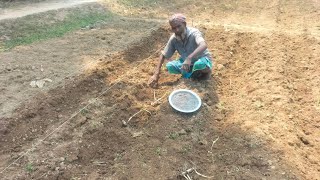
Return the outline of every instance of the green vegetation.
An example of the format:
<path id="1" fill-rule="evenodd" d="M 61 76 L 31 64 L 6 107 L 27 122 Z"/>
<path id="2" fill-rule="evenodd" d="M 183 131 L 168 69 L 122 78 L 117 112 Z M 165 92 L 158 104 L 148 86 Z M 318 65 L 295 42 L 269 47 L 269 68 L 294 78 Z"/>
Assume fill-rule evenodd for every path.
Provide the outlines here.
<path id="1" fill-rule="evenodd" d="M 96 23 L 105 21 L 109 19 L 113 16 L 110 12 L 99 11 L 95 12 L 91 11 L 87 12 L 82 12 L 79 10 L 72 13 L 67 14 L 65 17 L 58 19 L 55 11 L 54 11 L 43 16 L 39 22 L 39 15 L 30 15 L 16 20 L 17 22 L 9 24 L 3 24 L 12 27 L 6 27 L 12 30 L 9 32 L 0 32 L 2 33 L 6 33 L 6 36 L 9 36 L 11 38 L 4 42 L 4 49 L 10 49 L 16 46 L 29 44 L 40 41 L 63 36 L 64 35 L 69 32 L 83 28 L 88 27 L 94 26 Z M 13 24 L 20 24 L 18 25 L 11 25 Z"/>
<path id="2" fill-rule="evenodd" d="M 180 136 L 179 135 L 177 132 L 171 132 L 170 134 L 169 132 L 168 138 L 175 140 L 176 139 Z"/>
<path id="3" fill-rule="evenodd" d="M 157 155 L 161 156 L 162 149 L 160 148 L 162 147 L 157 147 L 156 152 Z"/>
<path id="4" fill-rule="evenodd" d="M 224 102 L 220 102 L 215 105 L 218 110 L 218 111 L 222 111 L 227 110 L 226 105 Z"/>
<path id="5" fill-rule="evenodd" d="M 117 153 L 116 152 L 114 161 L 118 161 L 122 159 L 123 158 L 123 154 L 121 153 Z"/>
<path id="6" fill-rule="evenodd" d="M 32 164 L 30 163 L 29 162 L 26 166 L 26 171 L 30 173 L 34 171 L 34 168 Z"/>
<path id="7" fill-rule="evenodd" d="M 85 108 L 81 110 L 80 113 L 80 114 L 84 116 L 90 112 L 88 109 Z"/>
<path id="8" fill-rule="evenodd" d="M 127 6 L 137 7 L 146 6 L 157 6 L 157 0 L 134 0 L 136 1 L 128 0 L 119 0 L 119 2 Z"/>

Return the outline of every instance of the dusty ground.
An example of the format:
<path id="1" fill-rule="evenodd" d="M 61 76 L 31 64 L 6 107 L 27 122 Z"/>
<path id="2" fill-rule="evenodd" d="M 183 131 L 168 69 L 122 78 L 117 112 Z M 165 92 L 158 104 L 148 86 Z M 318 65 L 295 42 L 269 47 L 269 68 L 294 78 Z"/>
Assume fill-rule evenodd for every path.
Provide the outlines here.
<path id="1" fill-rule="evenodd" d="M 9 2 L 5 3 L 5 2 L 0 5 L 0 20 L 7 19 L 12 19 L 22 17 L 33 14 L 38 13 L 44 12 L 57 9 L 68 8 L 78 5 L 86 3 L 95 2 L 98 0 L 63 0 L 65 1 L 57 0 L 40 0 L 40 2 L 36 1 L 30 1 L 24 2 L 26 1 L 21 1 L 9 3 Z"/>
<path id="2" fill-rule="evenodd" d="M 1 179 L 185 179 L 178 174 L 194 166 L 198 172 L 216 179 L 319 179 L 320 175 L 320 112 L 320 79 L 319 2 L 302 0 L 288 1 L 226 1 L 191 3 L 186 5 L 184 0 L 169 6 L 167 1 L 156 2 L 143 0 L 139 6 L 131 5 L 124 1 L 107 1 L 106 5 L 112 12 L 136 18 L 113 21 L 93 30 L 84 30 L 71 33 L 62 38 L 41 42 L 27 46 L 21 46 L 0 54 L 1 60 L 5 58 L 1 72 L 1 142 L 0 166 L 2 170 L 15 161 L 10 167 L 1 172 Z M 166 24 L 158 24 L 161 21 L 137 20 L 141 18 L 161 19 L 176 11 L 186 12 L 189 18 L 188 23 L 198 27 L 203 31 L 209 47 L 215 58 L 215 67 L 211 81 L 196 82 L 181 79 L 177 76 L 169 76 L 163 71 L 159 89 L 152 89 L 145 85 L 157 60 L 157 52 L 165 43 L 169 35 Z M 179 88 L 187 88 L 196 91 L 202 98 L 203 104 L 199 112 L 189 115 L 177 113 L 171 108 L 166 100 L 169 92 Z M 29 81 L 38 78 L 51 78 L 53 82 L 47 83 L 44 89 L 30 88 Z M 123 120 L 127 121 L 131 116 L 143 109 L 147 110 L 133 117 L 126 128 L 122 124 Z M 194 179 L 205 179 L 193 172 L 189 175 Z M 155 97 L 164 97 L 160 102 L 153 104 Z"/>

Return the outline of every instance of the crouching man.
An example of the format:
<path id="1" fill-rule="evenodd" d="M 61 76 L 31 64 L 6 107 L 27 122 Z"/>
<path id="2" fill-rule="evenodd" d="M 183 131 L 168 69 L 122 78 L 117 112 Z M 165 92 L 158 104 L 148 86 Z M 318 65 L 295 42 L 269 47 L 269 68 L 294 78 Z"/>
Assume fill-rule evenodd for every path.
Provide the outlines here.
<path id="1" fill-rule="evenodd" d="M 153 75 L 150 79 L 148 83 L 151 87 L 156 87 L 158 83 L 160 76 L 160 71 L 163 64 L 165 60 L 169 60 L 176 51 L 180 54 L 180 58 L 176 60 L 170 61 L 166 64 L 166 68 L 170 74 L 182 74 L 182 77 L 187 78 L 202 79 L 206 79 L 210 78 L 211 73 L 212 69 L 212 59 L 207 47 L 206 43 L 201 33 L 198 29 L 186 26 L 186 17 L 181 14 L 175 14 L 169 19 L 169 23 L 174 34 L 170 38 L 165 48 L 162 52 L 160 56 L 159 61 L 156 67 Z"/>

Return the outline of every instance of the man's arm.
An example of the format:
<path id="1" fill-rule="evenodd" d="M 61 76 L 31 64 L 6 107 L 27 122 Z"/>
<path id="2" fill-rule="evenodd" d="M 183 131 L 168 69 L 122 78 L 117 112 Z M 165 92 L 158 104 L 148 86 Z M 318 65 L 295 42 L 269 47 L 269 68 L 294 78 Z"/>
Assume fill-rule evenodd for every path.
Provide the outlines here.
<path id="1" fill-rule="evenodd" d="M 173 44 L 174 35 L 172 35 L 169 40 L 166 46 L 162 52 L 159 58 L 159 60 L 154 72 L 154 75 L 150 78 L 148 82 L 149 86 L 154 87 L 156 87 L 158 82 L 162 65 L 166 59 L 170 59 L 176 50 Z"/>
<path id="2" fill-rule="evenodd" d="M 155 69 L 154 74 L 155 75 L 159 76 L 160 74 L 161 69 L 162 65 L 164 62 L 166 58 L 165 57 L 161 52 L 161 55 L 160 55 L 158 63 Z"/>
<path id="3" fill-rule="evenodd" d="M 159 79 L 160 75 L 161 68 L 166 58 L 165 57 L 161 52 L 161 55 L 160 55 L 158 63 L 156 67 L 153 75 L 149 80 L 148 84 L 150 85 L 148 86 L 155 87 L 156 87 Z"/>
<path id="4" fill-rule="evenodd" d="M 207 45 L 206 45 L 205 41 L 201 41 L 203 42 L 200 42 L 198 46 L 198 47 L 187 57 L 191 59 L 195 57 L 199 54 L 203 52 L 207 49 Z"/>
<path id="5" fill-rule="evenodd" d="M 205 41 L 201 41 L 198 46 L 185 60 L 183 64 L 182 69 L 186 71 L 190 71 L 189 70 L 191 63 L 192 58 L 196 57 L 197 55 L 201 53 L 207 49 L 207 43 L 206 45 Z"/>

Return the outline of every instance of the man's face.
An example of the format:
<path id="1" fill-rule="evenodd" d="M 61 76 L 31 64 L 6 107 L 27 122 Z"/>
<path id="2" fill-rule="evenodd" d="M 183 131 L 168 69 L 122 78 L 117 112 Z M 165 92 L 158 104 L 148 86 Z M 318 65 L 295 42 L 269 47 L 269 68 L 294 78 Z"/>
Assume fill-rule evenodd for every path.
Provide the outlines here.
<path id="1" fill-rule="evenodd" d="M 175 35 L 180 36 L 181 36 L 181 35 L 184 31 L 185 27 L 185 23 L 174 21 L 169 23 L 171 24 L 170 25 L 172 30 L 175 34 Z"/>

